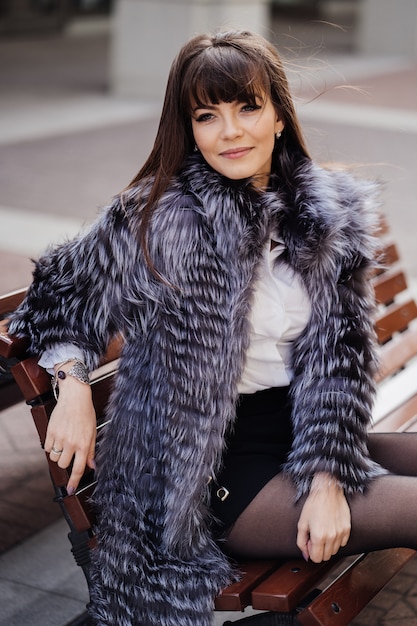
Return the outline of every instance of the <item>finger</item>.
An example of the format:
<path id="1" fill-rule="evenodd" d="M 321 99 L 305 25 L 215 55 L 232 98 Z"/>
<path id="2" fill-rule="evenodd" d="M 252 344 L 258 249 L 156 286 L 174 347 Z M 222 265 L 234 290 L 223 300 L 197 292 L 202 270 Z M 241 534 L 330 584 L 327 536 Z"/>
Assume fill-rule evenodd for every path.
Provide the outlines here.
<path id="1" fill-rule="evenodd" d="M 330 542 L 328 546 L 326 545 L 324 550 L 325 560 L 329 560 L 330 558 L 338 553 L 341 547 L 343 547 L 347 544 L 348 538 L 349 537 L 341 536 L 343 537 L 338 538 L 331 542 Z"/>
<path id="2" fill-rule="evenodd" d="M 48 453 L 50 453 L 55 442 L 55 438 L 53 434 L 48 431 L 45 439 L 44 446 L 44 450 Z M 58 449 L 61 449 L 62 446 L 59 446 Z"/>
<path id="3" fill-rule="evenodd" d="M 87 464 L 90 468 L 95 470 L 96 468 L 95 458 L 96 448 L 96 437 L 94 437 L 89 449 L 87 457 Z"/>
<path id="4" fill-rule="evenodd" d="M 331 559 L 333 556 L 337 554 L 342 544 L 341 545 L 341 540 L 339 537 L 333 540 L 330 540 L 324 545 L 323 550 L 323 560 L 327 561 Z"/>
<path id="5" fill-rule="evenodd" d="M 339 550 L 339 544 L 335 545 L 334 541 L 327 541 L 322 539 L 317 541 L 310 540 L 308 546 L 309 551 L 311 560 L 316 563 L 321 563 L 321 562 L 330 560 L 334 554 Z"/>
<path id="6" fill-rule="evenodd" d="M 75 492 L 84 473 L 87 462 L 86 455 L 79 452 L 78 451 L 75 455 L 72 469 L 70 477 L 68 481 L 67 488 L 67 492 L 70 496 Z"/>
<path id="7" fill-rule="evenodd" d="M 97 468 L 96 462 L 94 458 L 89 458 L 87 462 L 87 466 L 91 469 L 95 471 Z"/>
<path id="8" fill-rule="evenodd" d="M 49 453 L 50 460 L 58 463 L 62 455 L 63 451 L 63 447 L 59 446 L 59 445 L 55 443 L 50 446 L 50 450 L 46 452 L 50 452 Z"/>
<path id="9" fill-rule="evenodd" d="M 310 557 L 309 550 L 307 543 L 306 544 L 302 545 L 297 544 L 297 546 L 300 550 L 303 558 L 307 563 Z"/>
<path id="10" fill-rule="evenodd" d="M 351 528 L 350 523 L 349 525 L 346 529 L 344 534 L 343 543 L 341 544 L 343 547 L 346 546 L 350 538 L 351 532 Z"/>
<path id="11" fill-rule="evenodd" d="M 304 560 L 308 561 L 309 560 L 309 556 L 308 541 L 309 536 L 307 532 L 303 530 L 299 530 L 297 536 L 297 538 L 296 542 L 297 546 L 300 550 L 304 559 Z"/>
<path id="12" fill-rule="evenodd" d="M 73 450 L 66 445 L 56 462 L 60 468 L 65 469 L 69 467 L 72 461 L 74 453 Z"/>
<path id="13" fill-rule="evenodd" d="M 319 563 L 323 561 L 323 546 L 314 542 L 310 539 L 307 545 L 310 559 L 315 563 Z"/>

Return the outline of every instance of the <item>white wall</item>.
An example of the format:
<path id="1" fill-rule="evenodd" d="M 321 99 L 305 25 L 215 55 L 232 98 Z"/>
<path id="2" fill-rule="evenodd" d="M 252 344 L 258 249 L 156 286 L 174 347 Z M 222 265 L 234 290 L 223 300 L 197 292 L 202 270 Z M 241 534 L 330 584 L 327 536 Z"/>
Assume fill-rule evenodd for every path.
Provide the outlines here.
<path id="1" fill-rule="evenodd" d="M 357 47 L 359 52 L 373 55 L 377 54 L 400 55 L 412 57 L 417 57 L 417 0 L 361 0 L 359 7 L 359 18 Z"/>

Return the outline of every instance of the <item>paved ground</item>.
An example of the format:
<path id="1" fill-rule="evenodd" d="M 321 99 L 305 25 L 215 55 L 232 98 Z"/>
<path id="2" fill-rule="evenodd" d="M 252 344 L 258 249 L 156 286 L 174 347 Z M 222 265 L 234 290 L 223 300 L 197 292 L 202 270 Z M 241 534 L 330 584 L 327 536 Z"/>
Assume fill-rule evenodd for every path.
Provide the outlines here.
<path id="1" fill-rule="evenodd" d="M 28 283 L 31 270 L 30 256 L 34 257 L 50 243 L 74 234 L 82 225 L 93 220 L 99 208 L 124 186 L 139 168 L 151 146 L 161 104 L 117 100 L 108 94 L 106 63 L 109 43 L 104 23 L 85 35 L 76 32 L 61 38 L 0 41 L 0 78 L 3 89 L 0 98 L 0 231 L 1 293 Z M 348 32 L 337 37 L 333 28 L 311 24 L 291 26 L 291 41 L 307 40 L 309 51 L 317 48 L 326 37 L 332 44 L 308 58 L 303 48 L 289 54 L 289 73 L 313 156 L 322 161 L 343 161 L 364 174 L 383 180 L 383 203 L 411 278 L 417 282 L 417 257 L 415 253 L 417 175 L 417 66 L 406 59 L 367 59 L 353 56 Z M 37 437 L 25 406 L 0 413 L 0 626 L 62 626 L 81 611 L 87 597 L 83 577 L 71 560 L 64 524 L 51 500 L 49 480 Z M 413 561 L 353 624 L 359 626 L 417 625 L 417 562 Z M 277 22 L 272 29 L 276 41 L 289 44 L 289 25 Z"/>

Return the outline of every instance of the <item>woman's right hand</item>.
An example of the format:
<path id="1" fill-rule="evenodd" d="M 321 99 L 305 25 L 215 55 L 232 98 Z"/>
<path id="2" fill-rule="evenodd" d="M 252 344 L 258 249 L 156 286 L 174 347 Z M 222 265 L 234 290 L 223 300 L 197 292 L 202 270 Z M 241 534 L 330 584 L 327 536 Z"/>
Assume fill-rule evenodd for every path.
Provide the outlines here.
<path id="1" fill-rule="evenodd" d="M 346 546 L 350 536 L 351 526 L 351 518 L 350 509 L 342 487 L 331 475 L 323 472 L 314 476 L 309 494 L 303 506 L 298 525 L 297 544 L 305 559 L 318 563 L 329 560 L 342 547 Z"/>
<path id="2" fill-rule="evenodd" d="M 92 394 L 90 386 L 79 381 L 70 375 L 59 381 L 59 394 L 57 404 L 50 417 L 45 442 L 45 450 L 49 453 L 51 461 L 57 462 L 58 466 L 66 469 L 74 458 L 71 474 L 67 486 L 68 495 L 73 495 L 87 466 L 95 470 L 96 416 L 92 400 Z"/>

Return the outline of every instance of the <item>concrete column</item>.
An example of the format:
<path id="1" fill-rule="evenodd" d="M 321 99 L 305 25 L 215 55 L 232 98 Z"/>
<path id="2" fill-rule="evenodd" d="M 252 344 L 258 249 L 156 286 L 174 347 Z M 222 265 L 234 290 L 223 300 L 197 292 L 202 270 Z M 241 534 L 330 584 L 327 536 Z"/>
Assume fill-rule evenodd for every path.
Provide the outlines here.
<path id="1" fill-rule="evenodd" d="M 160 100 L 163 95 L 171 62 L 183 44 L 195 34 L 233 28 L 245 28 L 266 35 L 269 27 L 269 0 L 117 0 L 112 21 L 112 40 L 110 66 L 111 86 L 114 95 L 138 97 L 147 100 Z"/>
<path id="2" fill-rule="evenodd" d="M 417 0 L 361 0 L 359 7 L 359 16 L 357 46 L 359 52 L 372 55 L 384 54 L 389 55 L 403 55 L 417 58 Z"/>

